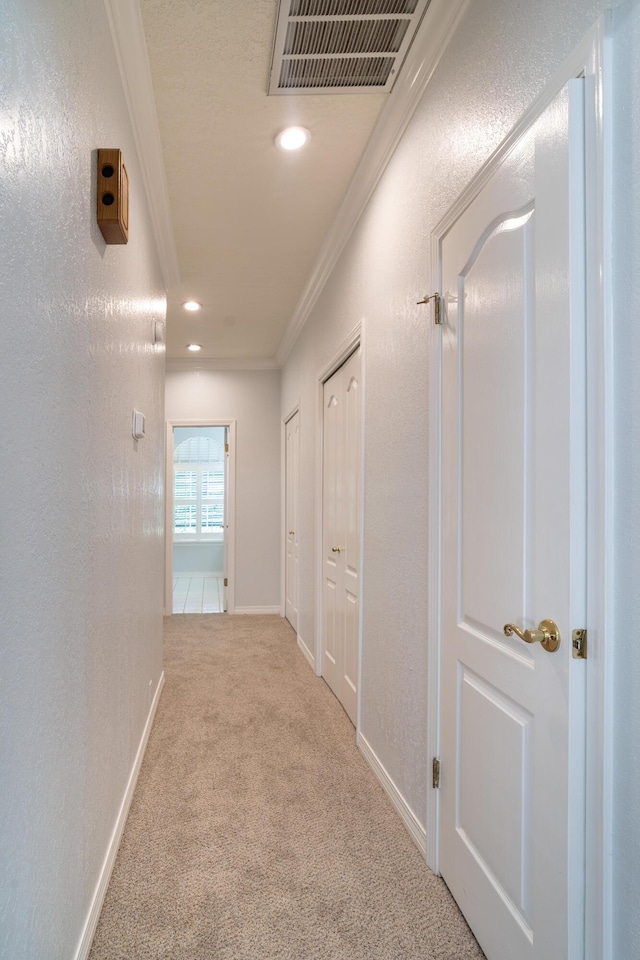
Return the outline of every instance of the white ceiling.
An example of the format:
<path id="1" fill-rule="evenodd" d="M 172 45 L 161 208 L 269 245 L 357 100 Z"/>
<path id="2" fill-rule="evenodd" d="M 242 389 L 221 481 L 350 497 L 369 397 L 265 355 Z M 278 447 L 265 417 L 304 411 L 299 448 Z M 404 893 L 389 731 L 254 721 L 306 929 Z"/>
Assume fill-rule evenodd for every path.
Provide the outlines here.
<path id="1" fill-rule="evenodd" d="M 167 354 L 171 358 L 192 357 L 185 344 L 196 341 L 204 346 L 198 358 L 273 358 L 376 121 L 388 94 L 359 94 L 266 96 L 278 0 L 140 0 L 160 130 L 181 278 L 181 283 L 168 291 Z M 313 133 L 311 143 L 298 154 L 278 151 L 273 140 L 280 130 L 292 124 L 305 126 Z M 196 299 L 204 305 L 199 314 L 188 314 L 180 306 L 185 299 Z"/>

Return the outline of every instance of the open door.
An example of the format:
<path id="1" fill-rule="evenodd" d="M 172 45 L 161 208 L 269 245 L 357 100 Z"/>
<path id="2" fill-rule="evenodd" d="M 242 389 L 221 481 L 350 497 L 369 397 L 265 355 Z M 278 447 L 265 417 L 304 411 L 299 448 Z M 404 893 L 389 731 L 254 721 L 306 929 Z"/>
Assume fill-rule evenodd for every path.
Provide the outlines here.
<path id="1" fill-rule="evenodd" d="M 585 661 L 575 657 L 572 632 L 586 626 L 586 420 L 584 80 L 572 80 L 493 167 L 441 240 L 443 314 L 442 335 L 442 468 L 440 870 L 487 956 L 494 960 L 570 960 L 584 957 Z"/>

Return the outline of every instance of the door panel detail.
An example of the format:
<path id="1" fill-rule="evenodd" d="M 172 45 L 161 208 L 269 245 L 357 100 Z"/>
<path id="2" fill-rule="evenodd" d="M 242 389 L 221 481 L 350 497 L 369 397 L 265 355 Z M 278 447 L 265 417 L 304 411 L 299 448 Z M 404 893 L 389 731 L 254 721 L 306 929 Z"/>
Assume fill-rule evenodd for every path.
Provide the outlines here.
<path id="1" fill-rule="evenodd" d="M 528 801 L 532 762 L 532 715 L 472 672 L 462 669 L 460 673 L 458 747 L 459 769 L 456 800 L 458 830 L 492 885 L 503 899 L 518 909 L 523 921 L 527 921 L 530 906 L 525 866 L 530 858 L 526 845 L 528 834 L 523 828 L 529 820 Z M 483 781 L 500 784 L 500 790 L 491 795 L 476 788 Z M 509 757 L 509 768 L 504 770 L 504 755 Z M 503 745 L 500 750 L 495 749 L 497 744 Z"/>
<path id="2" fill-rule="evenodd" d="M 530 278 L 533 219 L 533 212 L 497 222 L 464 269 L 459 281 L 458 303 L 460 364 L 464 375 L 459 377 L 462 450 L 460 459 L 462 579 L 461 616 L 497 630 L 500 624 L 492 623 L 492 613 L 504 602 L 512 602 L 521 616 L 526 608 L 528 528 L 530 510 L 526 505 L 528 461 L 525 444 L 527 411 L 527 332 L 531 324 L 533 309 Z M 508 343 L 511 362 L 505 364 L 503 344 Z M 494 428 L 489 431 L 483 426 L 489 422 Z M 484 570 L 482 578 L 474 572 Z"/>

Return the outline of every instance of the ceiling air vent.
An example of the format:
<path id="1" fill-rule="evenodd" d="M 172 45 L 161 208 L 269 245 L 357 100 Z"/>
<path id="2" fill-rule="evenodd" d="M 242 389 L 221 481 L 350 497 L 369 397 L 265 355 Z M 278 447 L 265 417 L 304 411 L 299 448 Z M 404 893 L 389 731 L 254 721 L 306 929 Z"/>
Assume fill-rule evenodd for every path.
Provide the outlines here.
<path id="1" fill-rule="evenodd" d="M 269 89 L 271 95 L 359 92 L 390 92 L 415 33 L 430 0 L 280 0 Z"/>

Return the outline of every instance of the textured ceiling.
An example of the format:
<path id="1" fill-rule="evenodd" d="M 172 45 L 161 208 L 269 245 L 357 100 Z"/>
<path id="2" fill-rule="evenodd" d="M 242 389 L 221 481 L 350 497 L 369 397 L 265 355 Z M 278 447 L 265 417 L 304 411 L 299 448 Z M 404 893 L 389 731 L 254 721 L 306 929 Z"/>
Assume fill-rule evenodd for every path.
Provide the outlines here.
<path id="1" fill-rule="evenodd" d="M 386 98 L 384 94 L 266 96 L 278 0 L 140 0 L 161 135 L 182 283 L 169 292 L 167 351 L 169 357 L 188 357 L 187 342 L 202 343 L 201 358 L 272 358 L 276 350 Z M 302 152 L 287 154 L 275 148 L 274 137 L 283 127 L 294 124 L 308 127 L 313 137 Z M 203 310 L 194 315 L 181 310 L 182 301 L 191 298 L 202 302 Z"/>

